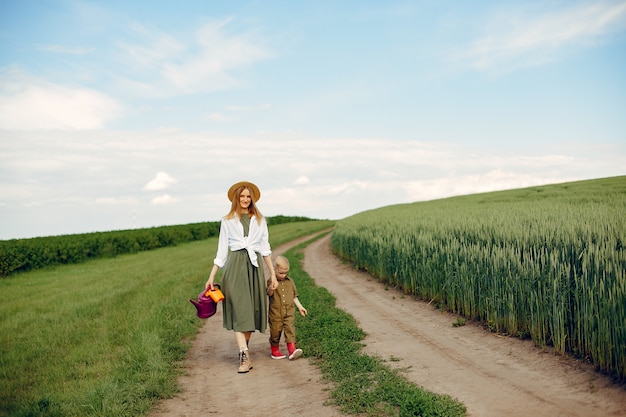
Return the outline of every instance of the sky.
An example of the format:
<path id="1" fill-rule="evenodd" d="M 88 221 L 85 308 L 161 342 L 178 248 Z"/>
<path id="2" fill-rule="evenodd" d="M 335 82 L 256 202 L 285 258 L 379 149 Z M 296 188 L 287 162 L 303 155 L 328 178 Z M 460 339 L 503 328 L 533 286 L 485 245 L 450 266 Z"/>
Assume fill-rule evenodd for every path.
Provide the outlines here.
<path id="1" fill-rule="evenodd" d="M 229 186 L 240 180 L 252 181 L 262 190 L 258 207 L 265 216 L 285 215 L 337 220 L 374 208 L 462 195 L 622 175 L 626 175 L 626 1 L 454 1 L 446 0 L 384 1 L 164 1 L 0 0 L 0 240 L 218 221 L 231 207 L 226 195 Z"/>

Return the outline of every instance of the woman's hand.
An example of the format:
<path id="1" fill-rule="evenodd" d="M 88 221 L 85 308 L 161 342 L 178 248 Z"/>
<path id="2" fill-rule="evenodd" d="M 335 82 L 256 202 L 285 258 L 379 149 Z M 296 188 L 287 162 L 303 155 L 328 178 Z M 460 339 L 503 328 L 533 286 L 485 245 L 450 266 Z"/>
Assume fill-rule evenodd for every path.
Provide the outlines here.
<path id="1" fill-rule="evenodd" d="M 270 282 L 269 287 L 273 290 L 277 289 L 278 287 L 278 283 L 272 261 L 270 256 L 263 256 L 265 263 L 266 261 L 267 268 L 270 273 Z"/>
<path id="2" fill-rule="evenodd" d="M 270 287 L 272 291 L 278 288 L 278 282 L 275 275 L 273 273 L 271 276 L 271 282 Z"/>
<path id="3" fill-rule="evenodd" d="M 211 271 L 208 279 L 205 285 L 205 289 L 211 288 L 209 289 L 213 290 L 214 289 L 213 285 L 215 276 L 219 268 L 217 265 L 213 265 L 213 267 Z"/>

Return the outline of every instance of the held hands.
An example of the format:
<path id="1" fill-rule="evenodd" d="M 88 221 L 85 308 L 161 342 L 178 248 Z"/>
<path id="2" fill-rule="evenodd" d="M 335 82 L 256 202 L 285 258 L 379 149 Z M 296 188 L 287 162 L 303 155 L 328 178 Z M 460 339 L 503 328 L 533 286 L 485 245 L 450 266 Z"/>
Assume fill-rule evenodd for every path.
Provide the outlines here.
<path id="1" fill-rule="evenodd" d="M 275 276 L 276 275 L 272 275 L 270 284 L 270 288 L 272 291 L 278 288 L 278 282 Z"/>
<path id="2" fill-rule="evenodd" d="M 264 256 L 263 258 L 266 264 L 267 268 L 267 269 L 270 273 L 270 278 L 269 283 L 268 290 L 272 290 L 272 291 L 278 288 L 278 282 L 276 276 L 275 270 L 270 256 Z"/>
<path id="3" fill-rule="evenodd" d="M 272 268 L 270 271 L 271 276 L 270 277 L 270 281 L 268 290 L 270 290 L 272 291 L 278 288 L 278 282 L 275 273 L 274 269 Z"/>

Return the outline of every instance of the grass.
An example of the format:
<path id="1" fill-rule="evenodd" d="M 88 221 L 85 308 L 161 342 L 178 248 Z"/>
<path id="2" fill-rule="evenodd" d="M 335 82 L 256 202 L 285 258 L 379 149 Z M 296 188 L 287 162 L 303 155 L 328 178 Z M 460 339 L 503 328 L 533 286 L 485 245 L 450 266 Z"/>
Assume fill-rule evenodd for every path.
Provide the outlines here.
<path id="1" fill-rule="evenodd" d="M 287 252 L 286 256 L 291 260 L 290 276 L 297 282 L 300 299 L 310 312 L 306 320 L 297 315 L 296 327 L 299 345 L 321 370 L 325 379 L 331 382 L 333 386 L 330 403 L 336 405 L 343 413 L 370 416 L 401 416 L 446 417 L 465 416 L 465 406 L 448 396 L 437 395 L 422 389 L 410 382 L 397 370 L 390 369 L 382 359 L 361 353 L 362 344 L 365 334 L 358 326 L 354 318 L 335 306 L 335 297 L 324 288 L 316 286 L 314 281 L 301 269 L 303 255 L 301 249 L 311 242 L 307 242 Z"/>
<path id="2" fill-rule="evenodd" d="M 0 416 L 32 417 L 41 416 L 87 416 L 118 417 L 146 415 L 158 399 L 174 396 L 178 390 L 179 365 L 200 325 L 188 301 L 205 282 L 216 248 L 216 238 L 109 259 L 96 260 L 82 264 L 61 266 L 19 274 L 0 280 Z M 301 252 L 287 254 L 293 260 L 291 273 L 297 281 L 301 299 L 311 313 L 310 317 L 298 323 L 299 343 L 334 385 L 330 401 L 345 413 L 372 416 L 463 416 L 465 407 L 448 397 L 437 396 L 412 385 L 396 371 L 391 370 L 380 360 L 360 353 L 364 334 L 350 315 L 335 307 L 334 297 L 326 290 L 317 286 L 300 268 Z M 272 247 L 331 226 L 332 222 L 321 221 L 270 226 Z"/>
<path id="3" fill-rule="evenodd" d="M 201 263 L 197 261 L 208 245 L 206 241 L 106 260 L 93 261 L 85 264 L 47 269 L 19 275 L 2 281 L 1 337 L 2 353 L 0 378 L 4 387 L 0 399 L 0 414 L 20 416 L 77 416 L 100 415 L 136 416 L 146 412 L 156 397 L 175 391 L 176 369 L 170 365 L 182 359 L 188 347 L 184 340 L 194 334 L 197 325 L 182 301 L 200 285 L 202 273 Z"/>
<path id="4" fill-rule="evenodd" d="M 196 318 L 188 301 L 205 282 L 215 254 L 217 239 L 210 239 L 172 247 L 78 264 L 55 267 L 14 275 L 0 281 L 0 416 L 140 416 L 146 414 L 157 399 L 172 396 L 177 390 L 178 363 L 188 351 L 189 342 L 201 324 Z M 319 221 L 283 224 L 270 227 L 271 244 L 275 246 L 303 235 L 332 226 L 333 222 Z"/>

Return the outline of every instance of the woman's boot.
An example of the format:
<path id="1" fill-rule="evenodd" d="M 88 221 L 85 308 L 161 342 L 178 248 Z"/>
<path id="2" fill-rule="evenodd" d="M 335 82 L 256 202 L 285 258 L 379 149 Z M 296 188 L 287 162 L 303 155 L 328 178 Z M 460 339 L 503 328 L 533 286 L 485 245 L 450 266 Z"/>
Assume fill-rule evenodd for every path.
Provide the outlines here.
<path id="1" fill-rule="evenodd" d="M 248 349 L 244 349 L 246 350 L 241 350 L 239 353 L 239 363 L 238 373 L 245 373 L 249 372 L 249 370 L 253 368 Z"/>

